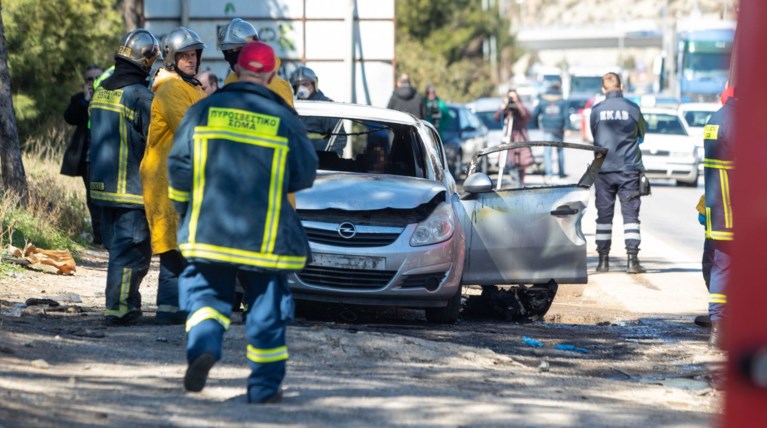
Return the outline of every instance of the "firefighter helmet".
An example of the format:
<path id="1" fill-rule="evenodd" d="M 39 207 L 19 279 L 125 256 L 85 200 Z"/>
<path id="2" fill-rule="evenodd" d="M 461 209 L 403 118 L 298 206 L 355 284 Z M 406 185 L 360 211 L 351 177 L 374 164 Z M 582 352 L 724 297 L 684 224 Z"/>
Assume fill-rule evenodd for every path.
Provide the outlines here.
<path id="1" fill-rule="evenodd" d="M 217 46 L 220 51 L 225 51 L 242 47 L 250 41 L 259 40 L 259 36 L 255 27 L 251 24 L 239 18 L 234 18 L 231 22 L 222 28 L 218 33 Z"/>
<path id="2" fill-rule="evenodd" d="M 119 47 L 116 53 L 117 57 L 122 58 L 140 67 L 143 71 L 148 72 L 154 62 L 160 54 L 159 42 L 149 31 L 140 28 L 126 34 L 122 39 Z"/>
<path id="3" fill-rule="evenodd" d="M 318 90 L 318 78 L 315 72 L 311 69 L 305 66 L 300 66 L 294 70 L 290 77 L 290 84 L 294 87 L 294 91 L 300 82 L 312 82 L 314 86 L 314 90 Z"/>

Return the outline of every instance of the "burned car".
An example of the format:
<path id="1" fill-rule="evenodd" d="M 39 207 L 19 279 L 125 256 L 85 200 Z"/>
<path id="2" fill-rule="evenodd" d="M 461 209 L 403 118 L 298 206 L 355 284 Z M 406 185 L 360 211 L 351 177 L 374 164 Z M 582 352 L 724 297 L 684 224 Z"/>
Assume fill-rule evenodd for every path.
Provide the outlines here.
<path id="1" fill-rule="evenodd" d="M 466 179 L 475 184 L 462 196 L 448 168 L 446 155 L 436 130 L 429 124 L 405 113 L 372 107 L 339 103 L 297 102 L 296 109 L 303 118 L 330 118 L 338 121 L 332 132 L 307 131 L 328 140 L 324 147 L 333 147 L 337 138 L 346 139 L 344 152 L 319 151 L 319 171 L 313 187 L 296 194 L 296 208 L 311 244 L 312 260 L 303 270 L 289 277 L 289 286 L 298 300 L 424 308 L 429 322 L 449 323 L 457 320 L 461 307 L 461 285 L 466 284 L 547 284 L 551 282 L 586 282 L 585 242 L 580 231 L 580 219 L 587 202 L 590 183 L 556 190 L 526 189 L 495 190 L 476 185 L 484 179 L 492 183 L 490 176 L 480 173 Z M 472 162 L 479 162 L 479 156 L 491 153 L 495 148 L 479 152 Z"/>

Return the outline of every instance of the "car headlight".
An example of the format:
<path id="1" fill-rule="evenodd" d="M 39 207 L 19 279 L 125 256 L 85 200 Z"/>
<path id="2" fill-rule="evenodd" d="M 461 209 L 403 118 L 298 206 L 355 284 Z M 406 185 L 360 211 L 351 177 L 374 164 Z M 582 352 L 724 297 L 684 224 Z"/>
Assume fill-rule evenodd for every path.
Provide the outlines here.
<path id="1" fill-rule="evenodd" d="M 434 244 L 448 240 L 452 236 L 455 227 L 454 224 L 455 219 L 453 211 L 450 205 L 446 203 L 441 203 L 431 214 L 426 220 L 418 224 L 410 240 L 410 246 L 420 246 Z"/>

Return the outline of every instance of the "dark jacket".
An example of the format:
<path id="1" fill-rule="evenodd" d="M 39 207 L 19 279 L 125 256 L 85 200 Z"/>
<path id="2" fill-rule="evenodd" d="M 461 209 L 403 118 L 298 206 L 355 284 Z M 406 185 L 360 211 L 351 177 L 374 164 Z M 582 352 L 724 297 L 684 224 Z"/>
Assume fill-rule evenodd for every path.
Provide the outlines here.
<path id="1" fill-rule="evenodd" d="M 169 194 L 180 215 L 178 241 L 181 252 L 189 261 L 234 264 L 246 270 L 302 270 L 310 254 L 308 241 L 297 214 L 288 202 L 287 194 L 310 187 L 315 179 L 318 159 L 302 123 L 283 99 L 263 86 L 247 82 L 237 82 L 228 85 L 193 105 L 187 112 L 175 134 L 173 147 L 168 159 Z"/>
<path id="2" fill-rule="evenodd" d="M 68 145 L 64 153 L 60 173 L 64 175 L 73 176 L 81 176 L 85 177 L 87 173 L 88 150 L 90 145 L 90 133 L 88 127 L 88 111 L 89 101 L 85 99 L 85 93 L 81 92 L 72 96 L 64 114 L 64 118 L 67 123 L 76 127 Z"/>
<path id="3" fill-rule="evenodd" d="M 114 74 L 104 81 L 94 94 L 89 107 L 91 120 L 90 177 L 91 199 L 98 205 L 118 207 L 141 208 L 144 204 L 139 168 L 144 153 L 149 122 L 151 104 L 153 96 L 146 84 L 146 73 L 127 61 L 118 60 Z"/>
<path id="4" fill-rule="evenodd" d="M 645 133 L 646 123 L 637 104 L 625 99 L 621 91 L 612 91 L 607 93 L 605 99 L 591 108 L 590 124 L 595 146 L 607 148 L 608 152 L 599 173 L 639 171 L 644 170 L 639 145 L 643 140 Z"/>
<path id="5" fill-rule="evenodd" d="M 396 110 L 412 114 L 421 120 L 423 117 L 423 98 L 415 89 L 410 86 L 402 86 L 402 87 L 395 89 L 388 103 L 387 108 Z"/>
<path id="6" fill-rule="evenodd" d="M 537 127 L 545 132 L 552 134 L 561 140 L 564 136 L 564 130 L 569 124 L 569 114 L 567 104 L 563 99 L 559 92 L 550 91 L 541 96 L 541 99 L 534 109 L 531 115 L 531 120 L 535 123 Z"/>
<path id="7" fill-rule="evenodd" d="M 731 194 L 735 158 L 733 134 L 734 128 L 734 119 L 737 100 L 731 97 L 726 102 L 724 106 L 712 115 L 704 129 L 704 144 L 705 154 L 704 163 L 705 197 L 706 238 L 722 241 L 731 241 L 733 237 L 733 218 Z"/>
<path id="8" fill-rule="evenodd" d="M 334 152 L 341 156 L 346 145 L 347 139 L 345 135 L 336 135 L 332 146 L 326 150 L 327 145 L 339 121 L 339 119 L 323 117 L 299 117 L 304 125 L 316 151 L 327 151 Z M 331 102 L 334 101 L 323 94 L 318 88 L 312 94 L 306 101 L 327 101 Z M 339 129 L 338 132 L 342 133 L 343 129 Z"/>

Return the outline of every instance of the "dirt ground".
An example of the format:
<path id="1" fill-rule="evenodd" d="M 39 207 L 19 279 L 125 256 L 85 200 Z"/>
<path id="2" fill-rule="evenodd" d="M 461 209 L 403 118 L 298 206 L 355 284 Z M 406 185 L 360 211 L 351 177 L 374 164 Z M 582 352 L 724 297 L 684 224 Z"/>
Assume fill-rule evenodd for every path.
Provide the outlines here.
<path id="1" fill-rule="evenodd" d="M 711 372 L 723 363 L 723 355 L 706 347 L 707 331 L 690 322 L 695 313 L 637 310 L 629 303 L 642 293 L 684 293 L 683 281 L 662 273 L 631 276 L 619 272 L 592 276 L 587 286 L 562 286 L 545 321 L 521 324 L 508 322 L 492 316 L 465 316 L 454 326 L 427 325 L 421 310 L 332 307 L 312 311 L 310 319 L 301 313 L 288 332 L 290 357 L 282 404 L 254 407 L 245 401 L 246 364 L 244 326 L 236 322 L 227 333 L 223 360 L 214 367 L 203 393 L 186 393 L 181 385 L 185 367 L 183 326 L 152 325 L 157 270 L 155 265 L 142 286 L 146 318 L 132 327 L 106 327 L 102 325 L 106 252 L 87 251 L 75 277 L 25 271 L 0 281 L 0 427 L 59 426 L 356 426 L 448 426 L 452 427 L 551 426 L 710 426 L 718 415 L 722 394 L 712 386 Z M 14 314 L 14 306 L 31 298 L 48 298 L 61 302 L 61 307 L 29 306 Z M 555 349 L 564 344 L 582 348 L 582 352 Z M 464 289 L 465 297 L 475 299 L 478 289 Z M 543 347 L 531 347 L 522 337 L 539 341 Z M 669 282 L 671 287 L 658 286 L 658 281 Z M 616 289 L 626 290 L 620 298 Z"/>

